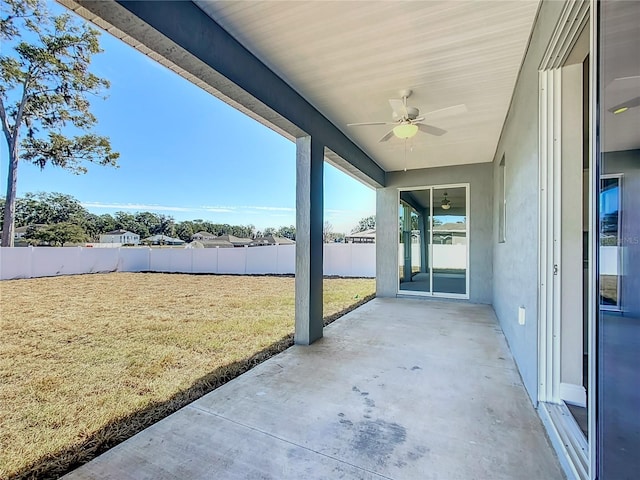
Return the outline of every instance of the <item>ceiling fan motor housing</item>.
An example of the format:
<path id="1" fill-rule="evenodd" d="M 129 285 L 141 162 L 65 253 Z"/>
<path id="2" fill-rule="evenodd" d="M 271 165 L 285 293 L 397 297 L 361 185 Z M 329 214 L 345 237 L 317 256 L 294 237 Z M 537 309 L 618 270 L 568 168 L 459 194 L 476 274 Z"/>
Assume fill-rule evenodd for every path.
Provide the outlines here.
<path id="1" fill-rule="evenodd" d="M 407 106 L 406 109 L 407 113 L 406 118 L 412 120 L 418 117 L 419 115 L 419 109 L 415 107 L 413 107 Z M 404 112 L 398 112 L 394 111 L 392 115 L 393 119 L 396 120 L 400 120 L 404 118 L 405 118 Z"/>

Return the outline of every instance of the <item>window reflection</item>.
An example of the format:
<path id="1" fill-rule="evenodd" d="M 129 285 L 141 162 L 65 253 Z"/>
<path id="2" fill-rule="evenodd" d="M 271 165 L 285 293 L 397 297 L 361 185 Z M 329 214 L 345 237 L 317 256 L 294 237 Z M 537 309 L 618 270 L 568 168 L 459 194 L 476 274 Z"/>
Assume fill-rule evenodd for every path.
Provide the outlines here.
<path id="1" fill-rule="evenodd" d="M 640 54 L 640 1 L 608 1 L 596 2 L 599 10 L 599 74 L 598 97 L 599 159 L 600 183 L 594 186 L 599 188 L 599 251 L 598 266 L 600 285 L 600 308 L 597 318 L 598 361 L 597 396 L 597 450 L 598 479 L 637 479 L 640 468 L 640 418 L 638 411 L 640 401 L 640 249 Z"/>
<path id="2" fill-rule="evenodd" d="M 399 291 L 416 292 L 432 295 L 461 296 L 467 295 L 467 276 L 468 238 L 466 205 L 468 192 L 466 186 L 461 187 L 431 188 L 401 192 L 399 210 Z"/>
<path id="3" fill-rule="evenodd" d="M 621 254 L 619 240 L 620 225 L 619 208 L 620 204 L 621 176 L 601 176 L 600 205 L 600 303 L 603 308 L 608 308 L 618 309 L 620 305 L 620 260 Z"/>

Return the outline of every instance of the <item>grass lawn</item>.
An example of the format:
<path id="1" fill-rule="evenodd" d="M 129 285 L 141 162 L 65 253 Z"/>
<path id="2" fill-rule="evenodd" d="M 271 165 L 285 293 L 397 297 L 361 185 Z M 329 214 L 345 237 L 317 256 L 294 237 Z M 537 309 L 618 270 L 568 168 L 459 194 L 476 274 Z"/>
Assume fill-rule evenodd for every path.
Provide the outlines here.
<path id="1" fill-rule="evenodd" d="M 294 277 L 216 276 L 171 274 L 111 273 L 6 281 L 1 282 L 0 384 L 0 477 L 54 477 L 85 461 L 247 369 L 290 344 L 294 321 Z M 324 279 L 324 318 L 342 311 L 374 293 L 373 279 Z"/>

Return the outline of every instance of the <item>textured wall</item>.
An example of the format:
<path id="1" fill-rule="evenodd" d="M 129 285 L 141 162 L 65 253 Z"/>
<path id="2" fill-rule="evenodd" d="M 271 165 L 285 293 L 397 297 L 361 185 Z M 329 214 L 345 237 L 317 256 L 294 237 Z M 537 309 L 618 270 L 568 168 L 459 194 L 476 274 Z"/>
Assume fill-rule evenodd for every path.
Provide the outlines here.
<path id="1" fill-rule="evenodd" d="M 470 262 L 469 267 L 470 283 L 469 287 L 470 301 L 477 303 L 492 303 L 492 202 L 493 198 L 492 163 L 413 170 L 406 172 L 387 172 L 387 188 L 377 190 L 377 295 L 386 297 L 395 296 L 397 292 L 398 258 L 398 188 L 433 186 L 461 183 L 470 183 L 470 205 L 469 225 L 470 233 Z"/>
<path id="2" fill-rule="evenodd" d="M 538 102 L 538 69 L 564 2 L 542 2 L 531 40 L 514 93 L 493 163 L 495 192 L 494 207 L 497 212 L 499 164 L 504 154 L 506 166 L 506 190 L 507 206 L 506 243 L 497 243 L 498 217 L 494 216 L 493 263 L 493 306 L 510 346 L 529 394 L 534 404 L 537 398 L 538 292 L 538 180 L 539 168 L 538 123 L 539 119 Z M 520 326 L 518 322 L 518 309 L 522 305 L 526 310 L 526 324 Z"/>

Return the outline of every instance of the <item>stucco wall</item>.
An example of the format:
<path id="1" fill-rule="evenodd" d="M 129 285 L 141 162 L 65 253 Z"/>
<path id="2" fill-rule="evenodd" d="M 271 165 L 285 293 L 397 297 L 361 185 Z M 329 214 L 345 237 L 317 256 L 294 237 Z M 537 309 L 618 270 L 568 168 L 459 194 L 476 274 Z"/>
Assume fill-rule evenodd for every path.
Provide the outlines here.
<path id="1" fill-rule="evenodd" d="M 397 294 L 398 258 L 398 188 L 432 186 L 461 183 L 469 183 L 470 199 L 469 226 L 470 234 L 469 273 L 470 277 L 469 288 L 470 301 L 476 303 L 492 303 L 492 206 L 493 200 L 492 163 L 486 163 L 414 170 L 406 172 L 387 172 L 387 188 L 377 189 L 377 216 L 376 220 L 377 240 L 376 266 L 377 282 L 377 296 L 393 297 Z"/>
<path id="2" fill-rule="evenodd" d="M 538 102 L 538 68 L 562 9 L 563 2 L 545 1 L 541 6 L 504 126 L 493 163 L 494 183 L 494 211 L 497 211 L 500 162 L 504 154 L 506 168 L 506 201 L 507 205 L 506 242 L 498 243 L 498 216 L 494 215 L 493 256 L 493 306 L 518 366 L 526 388 L 533 402 L 537 400 L 538 288 L 538 180 L 539 168 L 538 123 L 539 119 Z M 526 309 L 526 325 L 518 324 L 518 309 L 521 305 Z"/>

